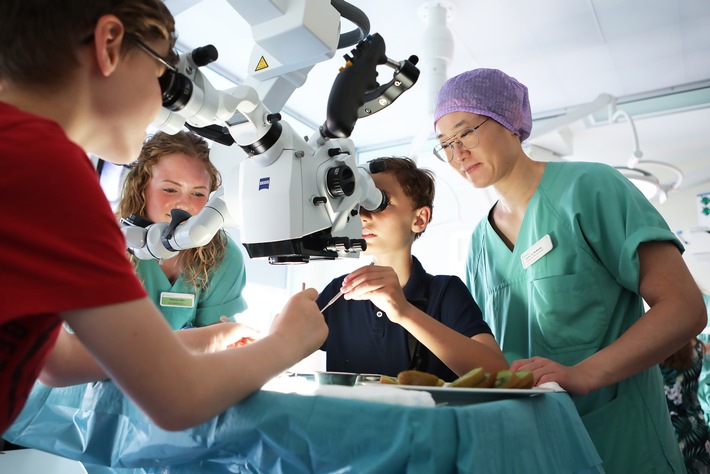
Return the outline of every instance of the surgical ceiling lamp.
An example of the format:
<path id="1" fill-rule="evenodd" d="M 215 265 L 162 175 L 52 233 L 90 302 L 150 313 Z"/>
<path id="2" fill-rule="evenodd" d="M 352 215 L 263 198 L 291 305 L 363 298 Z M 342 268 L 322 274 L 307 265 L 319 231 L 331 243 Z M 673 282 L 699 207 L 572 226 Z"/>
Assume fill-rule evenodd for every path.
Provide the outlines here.
<path id="1" fill-rule="evenodd" d="M 615 167 L 619 171 L 637 187 L 644 195 L 649 200 L 653 199 L 661 190 L 661 184 L 658 178 L 654 175 L 646 170 L 621 166 Z"/>
<path id="2" fill-rule="evenodd" d="M 609 105 L 609 122 L 614 123 L 623 117 L 629 124 L 632 131 L 634 143 L 634 148 L 631 157 L 626 166 L 617 166 L 616 168 L 640 190 L 646 198 L 650 200 L 656 197 L 661 204 L 666 201 L 668 192 L 676 191 L 680 186 L 683 180 L 683 174 L 680 169 L 668 163 L 649 160 L 645 160 L 641 161 L 643 154 L 640 148 L 638 136 L 634 121 L 630 115 L 625 111 L 616 109 L 616 101 L 614 98 Z M 646 169 L 649 164 L 652 167 L 661 167 L 671 171 L 675 176 L 674 180 L 669 183 L 664 183 L 653 173 Z"/>

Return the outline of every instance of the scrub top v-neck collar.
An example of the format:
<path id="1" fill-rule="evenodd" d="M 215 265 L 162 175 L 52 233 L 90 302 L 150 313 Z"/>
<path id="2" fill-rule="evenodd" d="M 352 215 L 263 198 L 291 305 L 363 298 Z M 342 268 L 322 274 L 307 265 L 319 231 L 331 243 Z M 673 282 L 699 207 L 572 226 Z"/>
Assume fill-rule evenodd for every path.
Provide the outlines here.
<path id="1" fill-rule="evenodd" d="M 500 199 L 492 206 L 486 218 L 486 224 L 487 234 L 494 238 L 490 241 L 495 242 L 494 246 L 498 247 L 497 252 L 500 255 L 506 255 L 506 252 L 499 252 L 504 249 L 511 258 L 520 255 L 520 237 L 522 233 L 528 226 L 529 214 L 527 208 L 536 207 L 539 199 L 539 189 L 543 184 L 548 174 L 548 166 L 545 166 L 542 176 L 534 192 L 530 198 L 526 206 L 526 210 L 519 230 L 518 237 L 515 242 L 512 249 L 507 246 L 504 240 L 500 235 L 493 224 L 493 214 L 496 207 L 500 203 Z"/>
<path id="2" fill-rule="evenodd" d="M 521 253 L 528 249 L 531 243 L 526 241 L 525 237 L 528 233 L 530 214 L 527 209 L 532 208 L 538 205 L 539 195 L 539 191 L 536 189 L 529 201 L 520 227 L 516 241 L 512 249 L 507 246 L 504 239 L 501 237 L 496 228 L 491 222 L 494 210 L 499 201 L 491 208 L 486 219 L 486 238 L 494 247 L 497 258 L 502 258 L 507 259 L 507 265 L 519 263 Z"/>

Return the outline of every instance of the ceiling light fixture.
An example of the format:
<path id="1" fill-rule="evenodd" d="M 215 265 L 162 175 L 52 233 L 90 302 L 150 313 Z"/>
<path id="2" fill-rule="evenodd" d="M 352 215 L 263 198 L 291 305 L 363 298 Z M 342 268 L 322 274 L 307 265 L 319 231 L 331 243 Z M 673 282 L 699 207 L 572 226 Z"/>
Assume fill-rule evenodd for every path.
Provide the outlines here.
<path id="1" fill-rule="evenodd" d="M 617 166 L 616 169 L 636 186 L 644 195 L 647 199 L 651 200 L 660 192 L 661 186 L 659 179 L 649 172 L 641 169 L 622 166 Z"/>
<path id="2" fill-rule="evenodd" d="M 648 160 L 641 161 L 643 154 L 640 148 L 638 136 L 634 121 L 630 115 L 625 111 L 616 109 L 616 101 L 614 98 L 609 106 L 609 122 L 614 123 L 623 117 L 629 124 L 633 133 L 634 148 L 631 157 L 626 166 L 617 166 L 616 168 L 640 190 L 648 200 L 658 197 L 659 204 L 663 204 L 667 199 L 667 193 L 679 189 L 683 179 L 683 174 L 680 169 L 668 163 Z M 663 184 L 657 176 L 646 169 L 638 168 L 639 165 L 643 166 L 647 165 L 660 166 L 673 172 L 675 178 L 671 183 Z"/>

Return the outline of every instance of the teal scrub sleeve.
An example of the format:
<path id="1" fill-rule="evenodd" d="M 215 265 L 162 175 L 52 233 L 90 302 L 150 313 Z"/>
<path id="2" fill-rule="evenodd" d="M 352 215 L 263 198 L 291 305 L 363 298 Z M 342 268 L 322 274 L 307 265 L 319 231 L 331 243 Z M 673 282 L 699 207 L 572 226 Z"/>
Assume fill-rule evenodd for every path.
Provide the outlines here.
<path id="1" fill-rule="evenodd" d="M 233 319 L 235 314 L 242 312 L 247 308 L 247 304 L 242 294 L 246 281 L 246 272 L 242 253 L 234 241 L 225 234 L 227 241 L 224 257 L 218 268 L 214 269 L 210 276 L 207 289 L 200 292 L 196 316 L 196 326 L 203 326 L 218 322 L 223 315 Z"/>
<path id="2" fill-rule="evenodd" d="M 634 185 L 614 168 L 603 164 L 589 164 L 590 172 L 581 173 L 578 178 L 570 182 L 569 196 L 573 201 L 572 209 L 577 209 L 576 222 L 589 245 L 603 265 L 621 286 L 632 292 L 638 293 L 640 268 L 637 250 L 641 243 L 653 241 L 672 241 L 682 253 L 684 249 L 661 215 Z"/>

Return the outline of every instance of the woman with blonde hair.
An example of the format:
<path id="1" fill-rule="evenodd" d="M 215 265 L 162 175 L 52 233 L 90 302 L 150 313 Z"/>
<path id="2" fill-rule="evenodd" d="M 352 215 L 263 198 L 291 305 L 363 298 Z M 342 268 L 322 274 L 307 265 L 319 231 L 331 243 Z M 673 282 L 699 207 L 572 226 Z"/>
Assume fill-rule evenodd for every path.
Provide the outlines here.
<path id="1" fill-rule="evenodd" d="M 235 242 L 221 229 L 206 246 L 180 251 L 176 257 L 164 260 L 141 260 L 132 255 L 130 257 L 144 286 L 173 329 L 205 326 L 219 321 L 221 316 L 231 317 L 247 308 L 241 293 L 245 284 L 246 276 L 242 254 Z M 170 222 L 172 209 L 179 209 L 194 215 L 200 212 L 207 202 L 211 193 L 221 186 L 221 175 L 209 159 L 209 149 L 206 140 L 191 132 L 182 131 L 174 135 L 158 132 L 146 141 L 136 162 L 132 164 L 124 183 L 123 195 L 118 208 L 119 218 L 138 216 L 153 222 Z"/>

